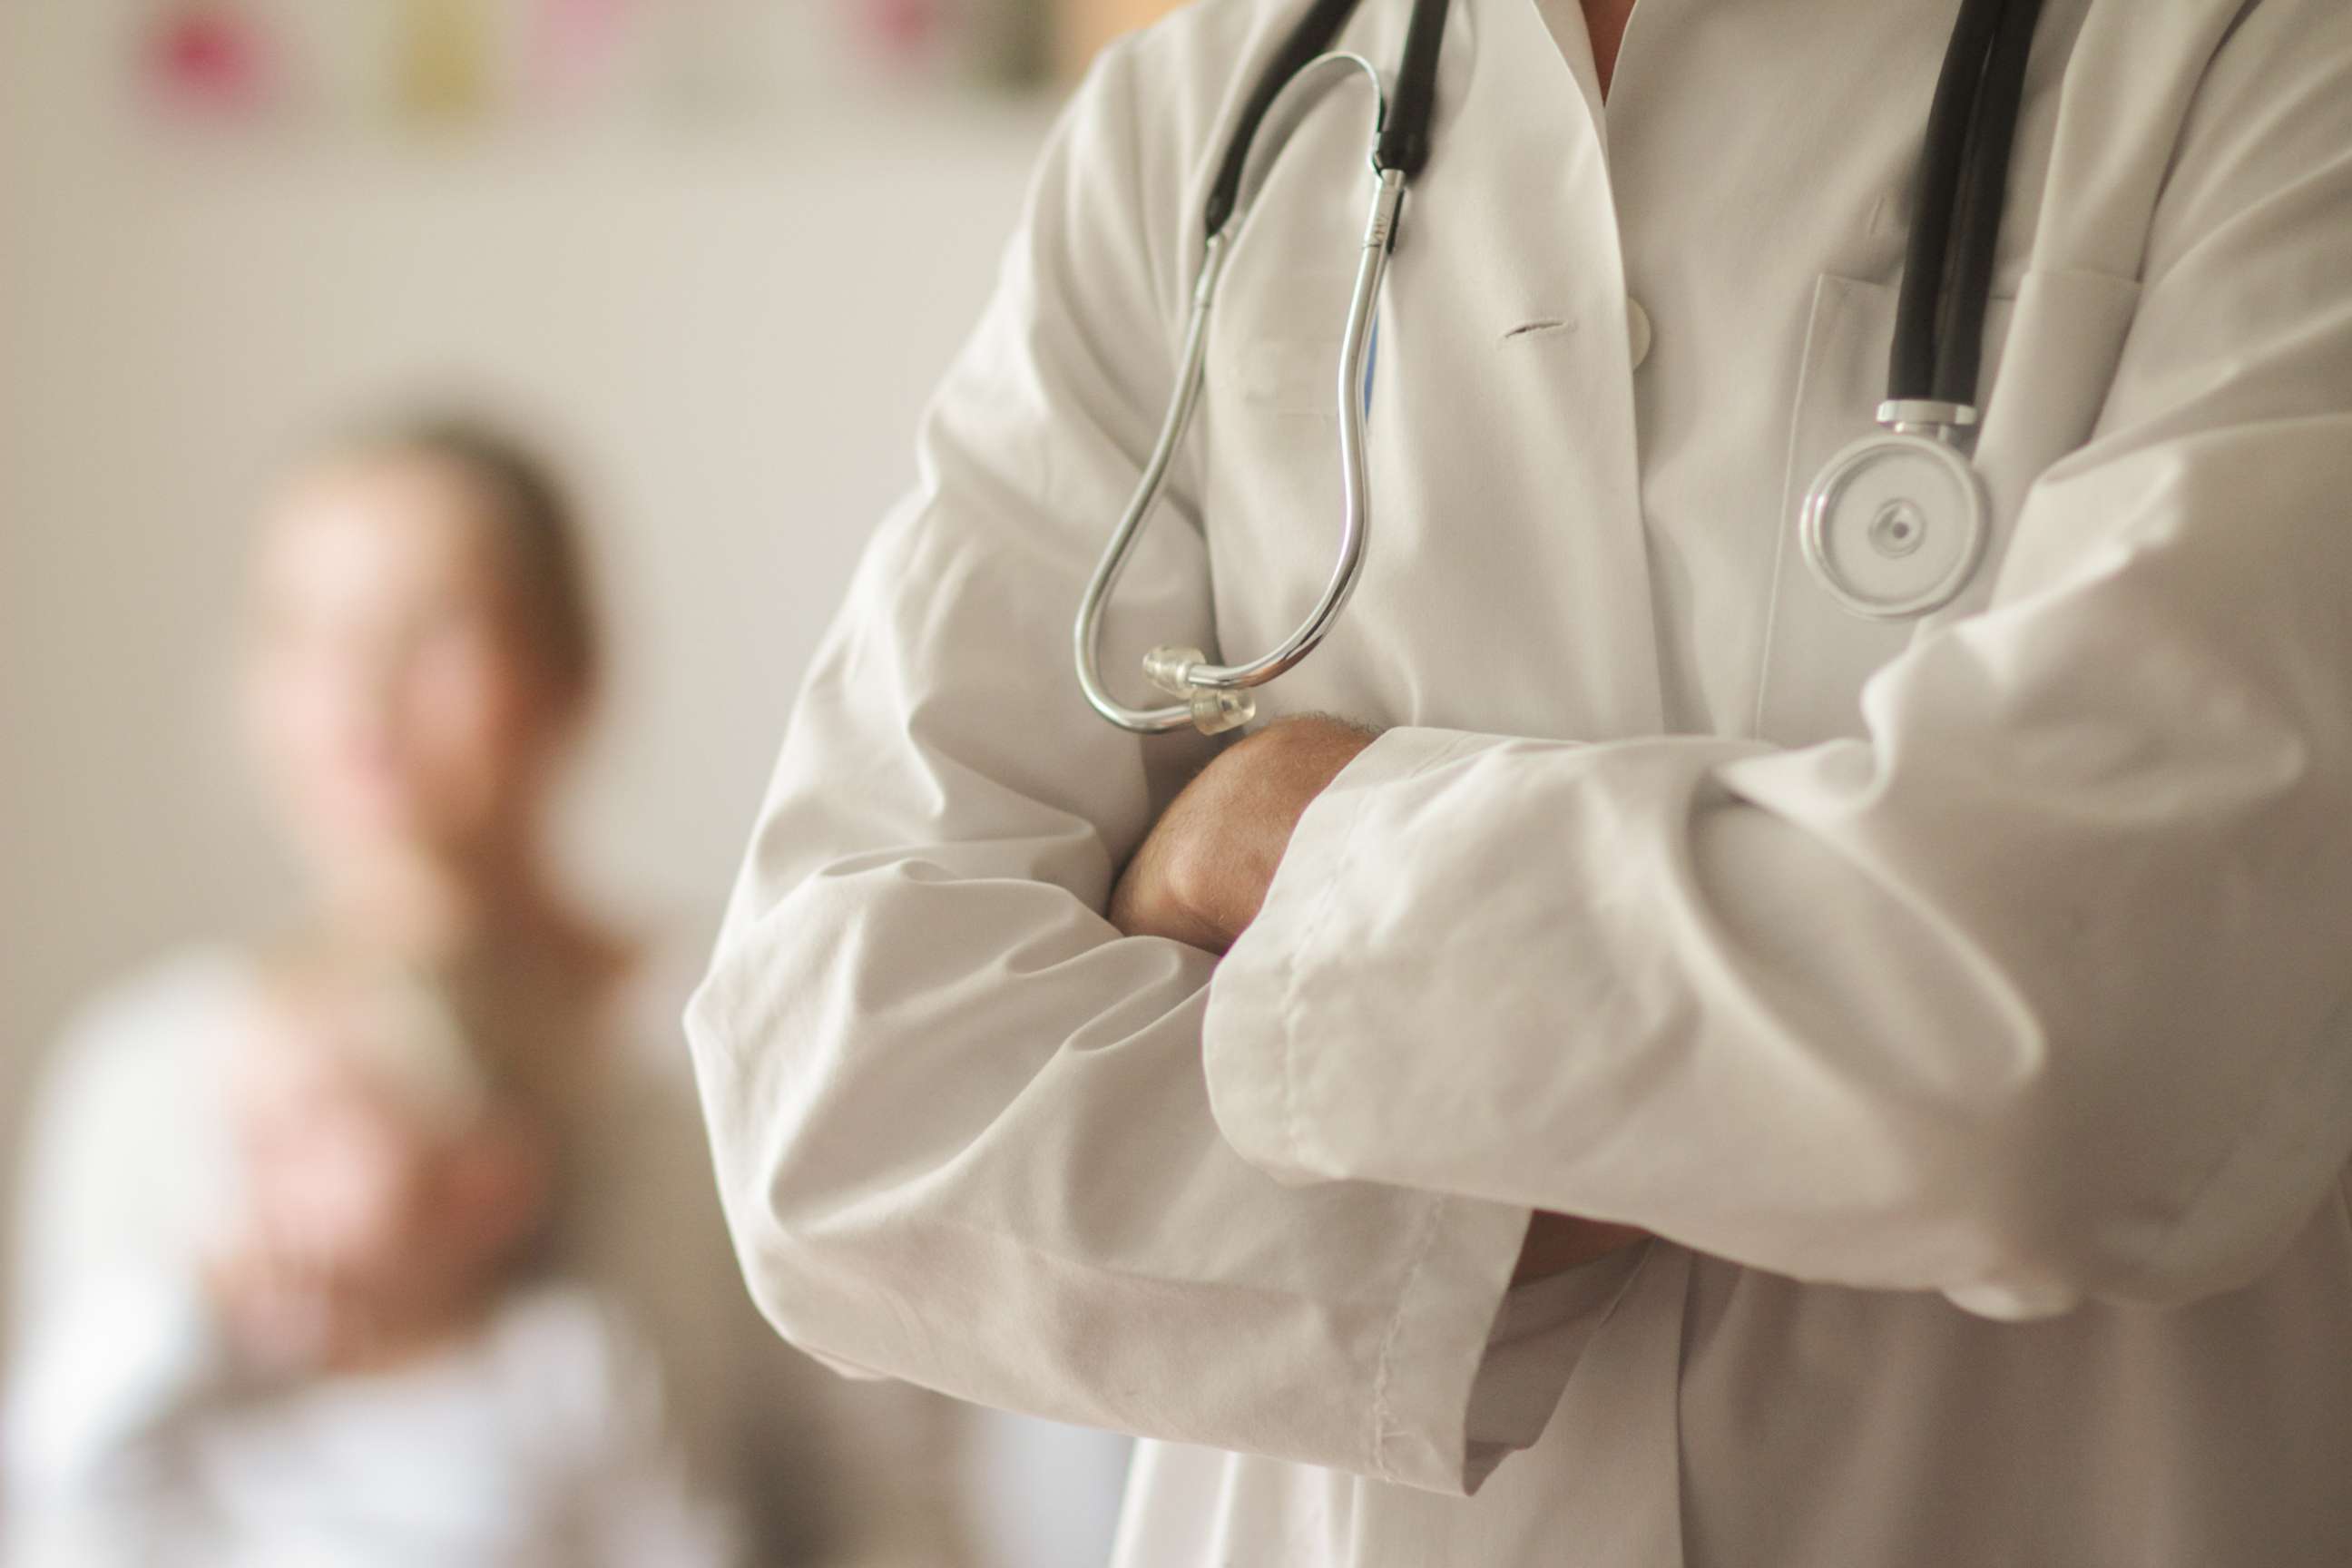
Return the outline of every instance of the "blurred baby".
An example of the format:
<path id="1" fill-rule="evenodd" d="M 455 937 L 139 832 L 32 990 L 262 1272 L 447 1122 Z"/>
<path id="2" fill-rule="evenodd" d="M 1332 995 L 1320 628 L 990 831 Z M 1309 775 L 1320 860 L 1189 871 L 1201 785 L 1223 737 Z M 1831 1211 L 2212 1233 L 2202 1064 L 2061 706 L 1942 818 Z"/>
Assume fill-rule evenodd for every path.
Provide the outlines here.
<path id="1" fill-rule="evenodd" d="M 525 1055 L 495 1051 L 445 981 L 387 963 L 305 948 L 271 962 L 225 1078 L 242 1187 L 230 1209 L 243 1217 L 213 1254 L 201 1289 L 124 1300 L 122 1323 L 82 1340 L 111 1353 L 47 1382 L 34 1477 L 38 1568 L 301 1563 L 307 1568 L 524 1568 L 603 1564 L 699 1568 L 739 1561 L 738 1532 L 721 1509 L 690 1492 L 650 1352 L 605 1302 L 532 1268 L 561 1184 L 554 1122 Z"/>

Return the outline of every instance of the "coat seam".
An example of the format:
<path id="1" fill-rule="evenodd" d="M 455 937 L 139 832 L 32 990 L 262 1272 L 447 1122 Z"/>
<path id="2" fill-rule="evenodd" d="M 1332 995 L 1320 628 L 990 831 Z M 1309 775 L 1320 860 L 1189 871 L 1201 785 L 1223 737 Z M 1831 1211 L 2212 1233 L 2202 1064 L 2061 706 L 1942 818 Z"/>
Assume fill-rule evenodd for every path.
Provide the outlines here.
<path id="1" fill-rule="evenodd" d="M 1433 1194 L 1424 1206 L 1424 1218 L 1412 1259 L 1400 1286 L 1399 1300 L 1378 1353 L 1372 1394 L 1373 1460 L 1382 1478 L 1394 1483 L 1402 1479 L 1389 1462 L 1387 1452 L 1391 1438 L 1397 1435 L 1397 1424 L 1389 1401 L 1396 1349 L 1419 1282 L 1433 1247 L 1446 1199 Z"/>
<path id="2" fill-rule="evenodd" d="M 1328 922 L 1338 889 L 1353 861 L 1365 812 L 1362 802 L 1352 803 L 1347 828 L 1336 860 L 1297 943 L 1284 955 L 1285 983 L 1282 1007 L 1282 1079 L 1285 1133 L 1291 1164 L 1304 1167 L 1306 1157 L 1297 1087 L 1296 1047 L 1300 1011 L 1298 997 L 1302 985 L 1302 955 L 1313 949 Z"/>
<path id="3" fill-rule="evenodd" d="M 1346 832 L 1330 875 L 1325 880 L 1297 942 L 1284 953 L 1280 1065 L 1284 1136 L 1291 1166 L 1304 1167 L 1306 1161 L 1297 1090 L 1296 1046 L 1299 1018 L 1298 994 L 1302 983 L 1302 954 L 1311 949 L 1328 924 L 1337 889 L 1352 860 L 1365 812 L 1363 802 L 1351 803 Z M 1425 1237 L 1408 1269 L 1399 1304 L 1377 1352 L 1370 1402 L 1372 1466 L 1387 1481 L 1397 1479 L 1388 1466 L 1385 1451 L 1390 1418 L 1387 1404 L 1391 1349 L 1398 1335 L 1413 1279 L 1417 1276 L 1427 1244 Z"/>
<path id="4" fill-rule="evenodd" d="M 1297 1101 L 1296 1056 L 1303 954 L 1312 949 L 1328 924 L 1339 889 L 1355 859 L 1367 811 L 1363 801 L 1353 802 L 1336 860 L 1297 943 L 1284 955 L 1285 981 L 1282 1005 L 1282 1084 L 1285 1136 L 1289 1145 L 1289 1163 L 1302 1168 L 1307 1164 Z M 1447 1200 L 1433 1194 L 1424 1208 L 1423 1224 L 1412 1258 L 1400 1283 L 1398 1300 L 1376 1354 L 1370 1401 L 1372 1467 L 1385 1481 L 1401 1481 L 1386 1453 L 1398 1426 L 1390 1402 L 1396 1350 L 1417 1287 L 1438 1234 L 1438 1220 Z M 1394 780 L 1397 784 L 1419 777 L 1465 748 L 1470 737 L 1456 736 Z"/>

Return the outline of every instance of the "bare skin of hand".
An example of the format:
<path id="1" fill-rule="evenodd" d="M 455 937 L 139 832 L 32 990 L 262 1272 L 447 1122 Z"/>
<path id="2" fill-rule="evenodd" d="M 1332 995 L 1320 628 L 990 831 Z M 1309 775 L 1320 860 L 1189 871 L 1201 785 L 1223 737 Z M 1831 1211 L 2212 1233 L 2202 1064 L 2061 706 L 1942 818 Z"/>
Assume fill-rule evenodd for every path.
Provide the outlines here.
<path id="1" fill-rule="evenodd" d="M 1124 934 L 1163 936 L 1223 954 L 1256 917 L 1296 826 L 1309 805 L 1352 759 L 1376 738 L 1376 731 L 1330 717 L 1307 716 L 1277 721 L 1222 752 L 1170 805 L 1125 869 L 1111 900 L 1110 919 Z"/>
<path id="2" fill-rule="evenodd" d="M 1170 805 L 1127 867 L 1112 896 L 1109 918 L 1124 934 L 1163 936 L 1222 955 L 1258 915 L 1290 839 L 1307 807 L 1378 732 L 1332 717 L 1308 716 L 1278 721 L 1222 752 Z M 1531 1220 L 1513 1279 L 1517 1283 L 1565 1271 L 1648 1237 L 1638 1228 L 1538 1210 Z"/>

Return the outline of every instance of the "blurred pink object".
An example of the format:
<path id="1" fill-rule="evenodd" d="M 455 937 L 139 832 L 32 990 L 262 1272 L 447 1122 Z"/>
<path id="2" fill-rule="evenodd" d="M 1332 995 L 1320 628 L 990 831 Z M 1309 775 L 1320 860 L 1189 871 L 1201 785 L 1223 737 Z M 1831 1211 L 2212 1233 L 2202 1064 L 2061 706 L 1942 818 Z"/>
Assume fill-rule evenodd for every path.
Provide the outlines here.
<path id="1" fill-rule="evenodd" d="M 148 37 L 145 64 L 150 81 L 162 103 L 173 110 L 209 113 L 244 113 L 264 107 L 271 90 L 271 52 L 261 26 L 241 7 L 226 0 L 193 0 L 168 7 Z"/>
<path id="2" fill-rule="evenodd" d="M 943 0 L 859 0 L 856 7 L 864 31 L 889 55 L 906 61 L 929 55 L 936 50 L 945 18 Z"/>
<path id="3" fill-rule="evenodd" d="M 540 0 L 538 26 L 533 31 L 530 81 L 541 97 L 561 103 L 573 103 L 600 88 L 611 72 L 622 41 L 625 17 L 632 0 Z"/>

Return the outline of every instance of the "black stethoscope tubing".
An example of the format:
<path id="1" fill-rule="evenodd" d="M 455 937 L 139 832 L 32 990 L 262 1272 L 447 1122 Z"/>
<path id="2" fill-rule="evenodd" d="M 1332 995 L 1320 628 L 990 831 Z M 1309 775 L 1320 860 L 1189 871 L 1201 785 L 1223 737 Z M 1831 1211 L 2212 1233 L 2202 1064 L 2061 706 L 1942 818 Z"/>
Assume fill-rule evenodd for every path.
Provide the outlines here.
<path id="1" fill-rule="evenodd" d="M 1941 69 L 1923 140 L 1889 367 L 1888 402 L 1928 400 L 1974 406 L 2007 177 L 2031 50 L 2044 0 L 1962 0 Z M 1204 232 L 1218 234 L 1233 214 L 1252 143 L 1276 97 L 1299 70 L 1329 49 L 1360 0 L 1314 0 L 1256 78 L 1224 150 L 1203 210 Z M 1380 164 L 1417 176 L 1429 156 L 1437 67 L 1448 0 L 1414 0 L 1379 151 Z"/>
<path id="2" fill-rule="evenodd" d="M 1253 142 L 1277 96 L 1307 64 L 1327 53 L 1357 7 L 1360 0 L 1315 0 L 1257 77 L 1230 137 L 1204 206 L 1204 233 L 1213 236 L 1221 232 L 1234 213 Z M 1448 0 L 1414 0 L 1375 156 L 1381 168 L 1399 170 L 1409 179 L 1419 174 L 1429 155 L 1437 67 Z"/>
<path id="3" fill-rule="evenodd" d="M 1931 401 L 1974 407 L 2009 168 L 2030 54 L 2043 0 L 1963 0 L 1935 93 L 1917 168 L 1915 199 L 1890 360 L 1888 402 Z"/>

